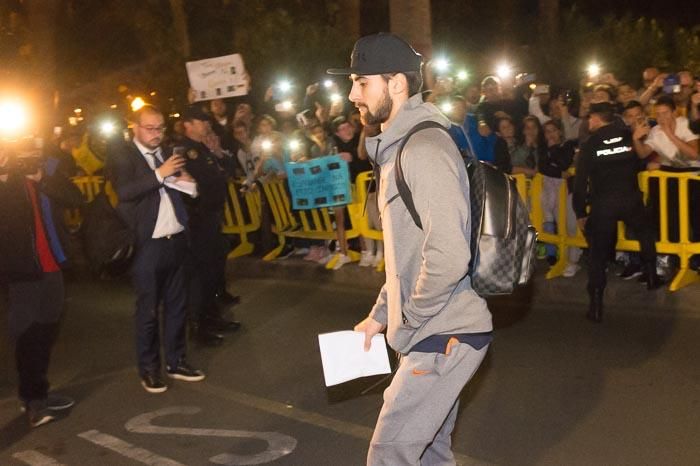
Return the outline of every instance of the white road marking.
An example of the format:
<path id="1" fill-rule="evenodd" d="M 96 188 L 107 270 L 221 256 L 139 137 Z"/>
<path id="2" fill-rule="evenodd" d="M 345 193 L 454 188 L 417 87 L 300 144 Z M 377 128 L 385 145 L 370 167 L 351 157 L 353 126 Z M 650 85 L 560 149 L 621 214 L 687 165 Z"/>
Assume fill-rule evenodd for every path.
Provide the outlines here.
<path id="1" fill-rule="evenodd" d="M 176 461 L 156 454 L 148 450 L 133 445 L 116 437 L 102 433 L 96 430 L 91 430 L 78 434 L 78 436 L 95 444 L 113 451 L 126 457 L 150 466 L 186 466 Z"/>
<path id="2" fill-rule="evenodd" d="M 197 407 L 170 407 L 143 414 L 130 419 L 125 425 L 126 431 L 135 433 L 175 435 L 198 436 L 259 439 L 267 443 L 269 447 L 264 451 L 259 453 L 247 455 L 236 455 L 231 453 L 219 454 L 208 459 L 211 463 L 229 466 L 248 465 L 257 465 L 271 462 L 289 454 L 296 448 L 297 442 L 295 438 L 276 432 L 258 432 L 237 430 L 156 426 L 152 424 L 153 420 L 160 417 L 174 415 L 194 415 L 202 410 Z"/>
<path id="3" fill-rule="evenodd" d="M 30 450 L 15 453 L 11 456 L 16 459 L 25 463 L 31 466 L 65 466 L 65 465 L 50 457 L 36 451 Z"/>
<path id="4" fill-rule="evenodd" d="M 368 427 L 344 421 L 295 407 L 290 408 L 287 404 L 279 402 L 218 386 L 209 381 L 205 384 L 191 384 L 187 388 L 210 396 L 216 396 L 222 399 L 235 402 L 258 410 L 336 432 L 345 435 L 365 440 L 369 443 L 373 433 L 373 428 Z M 483 460 L 477 459 L 460 453 L 454 452 L 455 459 L 459 465 L 480 466 L 493 464 Z"/>

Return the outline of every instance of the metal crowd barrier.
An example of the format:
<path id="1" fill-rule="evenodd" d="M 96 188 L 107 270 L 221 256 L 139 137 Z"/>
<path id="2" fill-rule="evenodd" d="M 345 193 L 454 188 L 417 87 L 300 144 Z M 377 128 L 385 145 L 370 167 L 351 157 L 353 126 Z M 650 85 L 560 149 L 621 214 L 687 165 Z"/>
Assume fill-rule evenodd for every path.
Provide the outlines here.
<path id="1" fill-rule="evenodd" d="M 228 258 L 234 258 L 253 253 L 254 246 L 249 240 L 248 235 L 253 232 L 259 230 L 261 225 L 261 202 L 259 192 L 255 191 L 247 191 L 241 194 L 240 190 L 243 185 L 237 181 L 230 181 L 228 184 L 228 194 L 225 205 L 222 232 L 226 234 L 231 234 L 238 235 L 240 239 L 240 244 L 229 253 Z M 241 201 L 244 201 L 245 209 L 241 206 Z"/>
<path id="2" fill-rule="evenodd" d="M 689 268 L 689 260 L 692 255 L 700 253 L 700 242 L 691 243 L 689 229 L 690 215 L 700 215 L 700 212 L 690 212 L 688 198 L 688 184 L 691 180 L 700 183 L 700 176 L 696 173 L 676 173 L 660 171 L 645 171 L 639 174 L 640 187 L 647 202 L 649 201 L 649 180 L 656 179 L 659 184 L 658 209 L 660 214 L 658 229 L 660 238 L 656 243 L 656 253 L 677 255 L 680 260 L 680 266 L 668 287 L 669 291 L 676 291 L 691 284 L 700 282 L 700 274 Z M 588 248 L 586 240 L 579 229 L 574 237 L 567 234 L 567 198 L 568 194 L 566 182 L 561 184 L 559 192 L 558 212 L 555 233 L 545 233 L 543 226 L 543 215 L 541 201 L 543 176 L 539 174 L 530 180 L 531 186 L 528 194 L 531 208 L 530 215 L 533 226 L 537 229 L 539 241 L 557 246 L 559 250 L 558 260 L 549 270 L 546 277 L 551 278 L 561 276 L 567 264 L 567 251 L 569 247 Z M 667 206 L 668 192 L 668 182 L 671 178 L 678 181 L 678 203 L 679 207 L 678 218 L 679 241 L 669 242 L 669 218 Z M 615 250 L 638 252 L 640 248 L 639 242 L 627 237 L 623 223 L 618 223 L 618 239 Z M 519 187 L 525 183 L 523 175 L 514 175 Z"/>
<path id="3" fill-rule="evenodd" d="M 658 254 L 676 254 L 680 259 L 680 267 L 669 286 L 670 292 L 700 281 L 700 274 L 689 268 L 690 256 L 700 253 L 700 242 L 690 242 L 689 215 L 700 215 L 700 211 L 691 213 L 688 198 L 690 180 L 700 183 L 700 176 L 696 173 L 677 173 L 658 171 L 644 171 L 639 175 L 640 187 L 647 202 L 649 198 L 649 179 L 657 179 L 659 186 L 659 198 L 658 202 L 660 239 L 655 243 Z M 262 183 L 264 195 L 270 209 L 273 221 L 272 232 L 278 236 L 279 246 L 264 256 L 263 260 L 274 260 L 280 253 L 286 242 L 286 238 L 298 238 L 322 240 L 336 240 L 336 234 L 330 210 L 326 208 L 295 211 L 291 209 L 291 201 L 284 180 L 277 179 Z M 560 187 L 556 231 L 552 233 L 544 232 L 541 198 L 544 177 L 538 174 L 531 179 L 521 174 L 513 175 L 520 194 L 530 207 L 531 221 L 538 231 L 539 241 L 557 246 L 559 250 L 559 259 L 548 271 L 546 278 L 554 278 L 562 275 L 567 263 L 567 251 L 569 247 L 587 248 L 587 241 L 579 230 L 574 237 L 567 234 L 567 185 L 563 182 Z M 254 248 L 247 235 L 261 228 L 262 210 L 260 192 L 239 193 L 240 183 L 231 181 L 224 214 L 223 233 L 239 235 L 241 242 L 228 256 L 232 258 L 252 253 Z M 372 176 L 372 172 L 364 172 L 357 176 L 352 203 L 346 206 L 353 227 L 345 231 L 347 240 L 360 236 L 376 240 L 384 240 L 382 231 L 370 228 L 368 218 L 364 209 L 367 197 L 367 188 Z M 669 179 L 677 180 L 679 203 L 679 241 L 669 242 L 669 216 L 667 208 L 668 184 Z M 96 176 L 72 178 L 89 203 L 104 188 L 104 178 Z M 616 249 L 620 251 L 640 251 L 639 242 L 627 237 L 620 221 Z M 69 226 L 80 226 L 80 211 L 70 209 L 65 216 Z M 349 250 L 348 254 L 354 262 L 360 259 L 359 252 Z M 107 191 L 114 206 L 116 202 L 116 196 L 107 183 Z M 327 264 L 327 268 L 333 268 L 335 258 Z M 376 268 L 381 271 L 384 266 L 383 262 Z"/>
<path id="4" fill-rule="evenodd" d="M 365 208 L 367 200 L 369 185 L 373 178 L 373 173 L 370 171 L 361 173 L 357 176 L 355 185 L 356 189 L 356 201 L 347 207 L 353 217 L 353 222 L 357 222 L 356 224 L 360 231 L 360 236 L 379 241 L 383 241 L 383 231 L 370 228 L 369 218 Z M 385 265 L 384 259 L 382 259 L 375 269 L 380 272 L 384 271 Z"/>
<path id="5" fill-rule="evenodd" d="M 263 260 L 270 261 L 278 257 L 286 243 L 286 238 L 298 238 L 316 240 L 332 240 L 337 238 L 333 219 L 330 214 L 333 208 L 317 208 L 306 210 L 292 210 L 290 197 L 284 180 L 275 178 L 262 182 L 263 191 L 272 215 L 273 222 L 271 231 L 278 236 L 278 246 L 264 256 Z M 357 210 L 348 206 L 348 210 L 352 226 L 344 232 L 347 239 L 357 238 L 360 234 L 358 222 L 362 220 L 356 216 Z M 353 263 L 360 260 L 360 255 L 357 251 L 348 250 L 348 255 Z M 334 256 L 326 265 L 326 269 L 332 269 L 338 259 Z M 354 201 L 351 205 L 357 204 L 356 196 L 353 194 Z"/>

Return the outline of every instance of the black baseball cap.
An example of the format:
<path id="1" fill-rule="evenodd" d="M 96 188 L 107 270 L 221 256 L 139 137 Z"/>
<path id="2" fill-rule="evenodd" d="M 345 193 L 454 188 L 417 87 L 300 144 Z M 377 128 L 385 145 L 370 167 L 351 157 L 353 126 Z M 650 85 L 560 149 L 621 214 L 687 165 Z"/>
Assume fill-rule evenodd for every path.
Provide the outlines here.
<path id="1" fill-rule="evenodd" d="M 207 121 L 211 121 L 211 116 L 206 112 L 205 112 L 201 106 L 196 104 L 186 106 L 181 115 L 182 121 L 190 121 L 194 120 Z"/>
<path id="2" fill-rule="evenodd" d="M 387 73 L 410 72 L 416 72 L 421 70 L 422 56 L 411 47 L 406 41 L 391 33 L 379 33 L 360 38 L 355 44 L 351 56 L 351 63 L 349 68 L 339 69 L 335 68 L 326 70 L 328 74 L 339 75 L 348 75 L 352 74 L 363 75 L 374 75 Z"/>

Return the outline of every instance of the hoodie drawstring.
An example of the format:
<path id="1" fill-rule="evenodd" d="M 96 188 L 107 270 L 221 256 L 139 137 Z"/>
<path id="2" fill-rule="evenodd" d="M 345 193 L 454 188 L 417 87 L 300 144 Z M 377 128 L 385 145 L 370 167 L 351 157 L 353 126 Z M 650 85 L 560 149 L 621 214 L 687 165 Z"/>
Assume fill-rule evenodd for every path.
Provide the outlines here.
<path id="1" fill-rule="evenodd" d="M 381 170 L 377 160 L 381 139 L 377 139 L 375 150 L 374 158 L 370 160 L 372 165 L 373 178 L 370 183 L 368 189 L 368 193 L 374 189 L 376 194 L 375 199 L 377 210 L 379 212 L 378 198 L 380 179 Z M 365 215 L 367 206 L 368 196 L 367 195 L 363 208 L 363 216 Z"/>

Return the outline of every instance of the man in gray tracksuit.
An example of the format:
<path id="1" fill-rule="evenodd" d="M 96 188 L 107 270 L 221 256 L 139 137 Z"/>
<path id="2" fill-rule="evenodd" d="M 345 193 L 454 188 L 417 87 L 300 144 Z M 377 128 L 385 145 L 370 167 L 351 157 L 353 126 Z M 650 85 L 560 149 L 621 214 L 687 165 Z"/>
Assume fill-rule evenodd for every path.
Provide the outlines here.
<path id="1" fill-rule="evenodd" d="M 386 281 L 370 314 L 354 329 L 365 333 L 365 350 L 369 349 L 372 337 L 386 328 L 389 345 L 403 356 L 395 377 L 384 394 L 384 402 L 370 446 L 367 463 L 371 465 L 432 465 L 455 464 L 450 437 L 456 420 L 459 394 L 481 364 L 491 340 L 492 320 L 485 301 L 473 291 L 468 271 L 470 256 L 470 213 L 468 177 L 460 154 L 446 131 L 430 128 L 415 133 L 404 148 L 402 168 L 423 227 L 418 228 L 398 194 L 394 170 L 398 147 L 408 131 L 421 121 L 432 120 L 448 128 L 449 120 L 433 105 L 422 101 L 422 57 L 398 36 L 382 33 L 361 38 L 355 45 L 349 69 L 327 71 L 333 74 L 349 74 L 353 84 L 350 96 L 366 125 L 381 125 L 381 134 L 366 139 L 366 147 L 379 174 L 378 201 L 385 241 Z"/>

